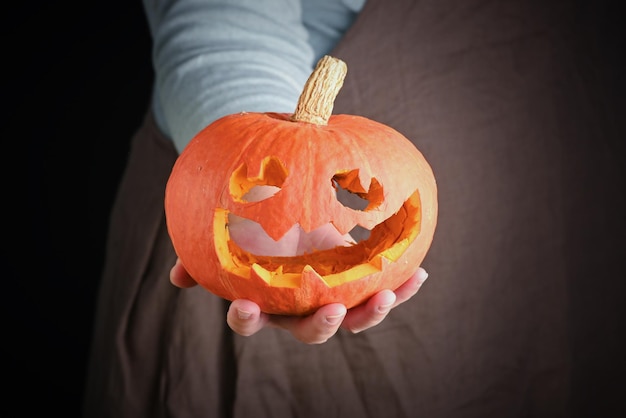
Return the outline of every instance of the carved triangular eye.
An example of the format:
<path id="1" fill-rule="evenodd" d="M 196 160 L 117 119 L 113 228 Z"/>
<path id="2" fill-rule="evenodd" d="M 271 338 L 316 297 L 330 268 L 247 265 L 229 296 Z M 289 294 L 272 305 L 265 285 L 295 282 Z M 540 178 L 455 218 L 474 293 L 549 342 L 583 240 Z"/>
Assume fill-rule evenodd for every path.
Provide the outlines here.
<path id="1" fill-rule="evenodd" d="M 269 156 L 262 161 L 260 173 L 250 178 L 246 164 L 243 164 L 234 171 L 230 178 L 229 187 L 230 193 L 235 201 L 244 202 L 254 202 L 266 199 L 274 195 L 279 191 L 288 175 L 288 171 L 283 165 L 278 158 Z"/>
<path id="2" fill-rule="evenodd" d="M 379 183 L 376 178 L 372 178 L 370 183 L 369 190 L 365 190 L 359 178 L 359 169 L 343 171 L 334 175 L 331 180 L 337 194 L 337 199 L 345 206 L 354 210 L 365 211 L 373 210 L 380 206 L 384 199 L 383 187 Z"/>
<path id="3" fill-rule="evenodd" d="M 368 211 L 377 208 L 383 201 L 384 196 L 382 187 L 378 181 L 374 178 L 371 179 L 369 190 L 367 192 L 361 184 L 359 177 L 359 169 L 337 173 L 331 180 L 334 188 L 335 188 L 338 201 L 348 208 L 358 211 Z M 371 231 L 357 224 L 349 233 L 357 243 L 369 238 Z"/>

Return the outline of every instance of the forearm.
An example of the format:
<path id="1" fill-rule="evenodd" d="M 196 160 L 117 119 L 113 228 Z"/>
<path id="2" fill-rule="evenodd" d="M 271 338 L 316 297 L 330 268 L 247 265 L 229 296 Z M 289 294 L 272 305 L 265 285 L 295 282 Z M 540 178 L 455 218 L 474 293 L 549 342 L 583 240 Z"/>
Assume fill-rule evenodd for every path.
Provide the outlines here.
<path id="1" fill-rule="evenodd" d="M 307 41 L 307 31 L 302 27 L 300 1 L 219 1 L 193 0 L 163 1 L 145 0 L 154 42 L 153 58 L 155 70 L 155 99 L 160 109 L 158 120 L 161 129 L 172 138 L 179 152 L 197 132 L 212 121 L 227 114 L 243 111 L 292 111 L 300 89 L 307 77 L 314 58 L 312 50 Z"/>
<path id="2" fill-rule="evenodd" d="M 198 131 L 221 116 L 242 111 L 257 112 L 293 112 L 302 87 L 320 55 L 328 52 L 340 38 L 352 22 L 357 10 L 336 0 L 143 0 L 153 40 L 153 63 L 155 72 L 154 109 L 157 122 L 162 131 L 171 138 L 180 152 Z"/>

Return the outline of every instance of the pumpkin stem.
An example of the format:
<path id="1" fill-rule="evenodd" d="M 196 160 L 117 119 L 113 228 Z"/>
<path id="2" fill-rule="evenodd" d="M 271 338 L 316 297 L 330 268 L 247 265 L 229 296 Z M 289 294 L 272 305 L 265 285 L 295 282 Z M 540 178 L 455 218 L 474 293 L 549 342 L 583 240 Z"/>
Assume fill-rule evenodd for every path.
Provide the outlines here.
<path id="1" fill-rule="evenodd" d="M 336 58 L 326 55 L 319 60 L 314 70 L 308 79 L 299 98 L 296 109 L 290 119 L 293 121 L 305 122 L 320 125 L 327 125 L 329 119 L 332 113 L 334 102 L 343 84 L 347 71 L 347 65 L 342 61 Z"/>

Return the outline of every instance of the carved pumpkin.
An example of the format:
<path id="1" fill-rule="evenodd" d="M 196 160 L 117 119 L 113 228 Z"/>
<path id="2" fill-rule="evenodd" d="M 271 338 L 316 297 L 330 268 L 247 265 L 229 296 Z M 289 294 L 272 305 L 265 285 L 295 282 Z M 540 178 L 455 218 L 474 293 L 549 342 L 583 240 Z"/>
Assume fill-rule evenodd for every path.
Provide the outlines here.
<path id="1" fill-rule="evenodd" d="M 334 99 L 342 85 L 346 72 L 346 64 L 326 55 L 318 64 L 305 86 L 294 114 L 268 113 L 243 113 L 228 115 L 212 123 L 195 136 L 176 161 L 167 184 L 165 199 L 167 226 L 176 253 L 191 276 L 208 291 L 228 300 L 243 298 L 254 301 L 267 313 L 297 315 L 309 314 L 324 304 L 339 302 L 350 308 L 360 304 L 382 289 L 396 289 L 414 273 L 426 255 L 434 235 L 437 216 L 437 188 L 431 168 L 421 153 L 406 137 L 390 127 L 363 117 L 351 115 L 331 115 Z M 291 256 L 253 253 L 231 238 L 228 220 L 245 219 L 256 223 L 268 236 L 277 241 L 296 226 L 306 233 L 331 224 L 343 235 L 357 227 L 370 231 L 368 238 L 345 245 L 311 250 Z M 357 208 L 338 201 L 338 191 L 347 191 L 365 202 L 365 207 Z M 247 197 L 256 187 L 271 187 L 277 192 L 258 200 Z"/>

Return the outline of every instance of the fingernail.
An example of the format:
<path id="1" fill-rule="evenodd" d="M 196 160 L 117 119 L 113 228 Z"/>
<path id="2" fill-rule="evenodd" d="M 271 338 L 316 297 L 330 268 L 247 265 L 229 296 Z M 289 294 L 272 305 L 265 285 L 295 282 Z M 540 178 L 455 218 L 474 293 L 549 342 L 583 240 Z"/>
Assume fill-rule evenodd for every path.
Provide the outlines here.
<path id="1" fill-rule="evenodd" d="M 239 319 L 245 320 L 249 319 L 252 315 L 252 313 L 250 312 L 239 309 L 237 309 L 237 314 Z"/>
<path id="2" fill-rule="evenodd" d="M 331 325 L 335 325 L 341 322 L 345 314 L 339 314 L 335 315 L 330 315 L 325 318 L 327 322 Z"/>
<path id="3" fill-rule="evenodd" d="M 393 305 L 393 303 L 390 304 L 380 305 L 377 309 L 379 313 L 384 314 L 388 313 L 391 309 Z"/>
<path id="4" fill-rule="evenodd" d="M 419 280 L 420 278 L 420 283 L 424 283 L 428 277 L 430 275 L 423 269 L 419 269 L 418 274 Z"/>

